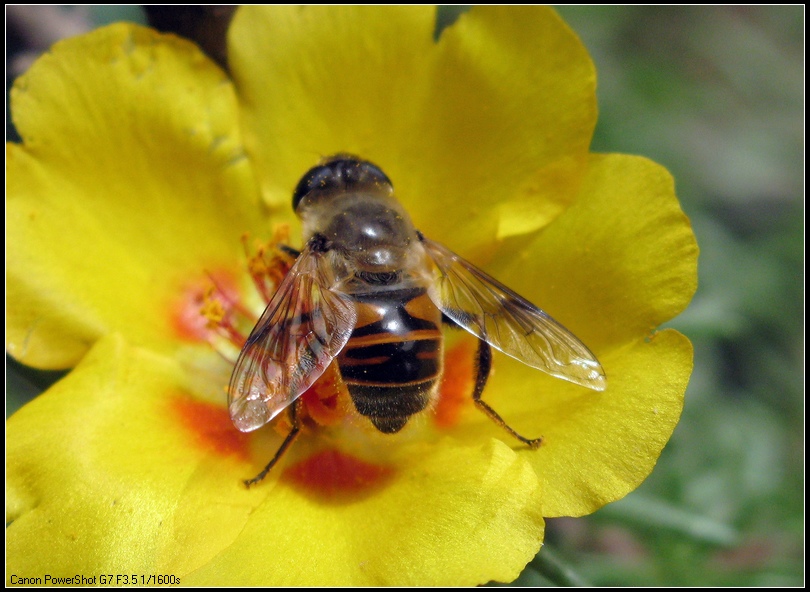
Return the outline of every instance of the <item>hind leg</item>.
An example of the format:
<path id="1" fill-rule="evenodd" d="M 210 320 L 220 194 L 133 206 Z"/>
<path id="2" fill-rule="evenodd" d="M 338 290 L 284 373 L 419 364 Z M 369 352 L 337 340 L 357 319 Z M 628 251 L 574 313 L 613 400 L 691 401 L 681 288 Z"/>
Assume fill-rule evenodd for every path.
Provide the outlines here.
<path id="1" fill-rule="evenodd" d="M 492 358 L 491 347 L 486 341 L 479 339 L 476 360 L 476 372 L 475 385 L 473 395 L 473 400 L 476 406 L 491 419 L 515 438 L 533 449 L 538 448 L 542 442 L 542 437 L 533 439 L 526 438 L 517 432 L 505 422 L 501 416 L 488 404 L 482 400 L 483 391 L 488 379 L 491 369 Z"/>

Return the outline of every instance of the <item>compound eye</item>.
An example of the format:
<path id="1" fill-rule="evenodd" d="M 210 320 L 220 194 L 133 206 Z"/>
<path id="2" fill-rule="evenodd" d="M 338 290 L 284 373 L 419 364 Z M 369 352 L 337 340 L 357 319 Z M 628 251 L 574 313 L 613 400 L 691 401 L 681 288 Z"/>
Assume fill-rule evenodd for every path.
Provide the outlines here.
<path id="1" fill-rule="evenodd" d="M 370 188 L 392 185 L 391 181 L 383 171 L 376 165 L 370 162 L 357 159 L 348 158 L 335 161 L 335 163 L 340 170 L 340 174 L 347 188 L 357 187 Z"/>
<path id="2" fill-rule="evenodd" d="M 335 173 L 330 165 L 319 165 L 309 170 L 299 182 L 293 193 L 293 210 L 297 210 L 299 204 L 303 198 L 305 196 L 314 190 L 325 190 L 332 189 L 338 186 L 339 180 L 335 178 Z"/>
<path id="3" fill-rule="evenodd" d="M 354 191 L 374 189 L 382 187 L 391 187 L 391 181 L 379 167 L 367 161 L 345 154 L 339 154 L 325 160 L 317 166 L 309 170 L 299 182 L 293 194 L 292 208 L 297 211 L 299 205 L 303 198 L 314 191 L 325 194 L 336 191 Z"/>

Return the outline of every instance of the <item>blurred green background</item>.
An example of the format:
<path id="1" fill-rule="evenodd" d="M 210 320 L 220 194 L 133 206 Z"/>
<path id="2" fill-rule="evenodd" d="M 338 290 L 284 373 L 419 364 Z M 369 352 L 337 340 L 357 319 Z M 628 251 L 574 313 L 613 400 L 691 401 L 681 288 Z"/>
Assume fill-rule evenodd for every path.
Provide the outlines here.
<path id="1" fill-rule="evenodd" d="M 634 493 L 586 518 L 549 520 L 546 546 L 515 583 L 524 585 L 565 584 L 682 586 L 798 586 L 804 583 L 804 205 L 804 10 L 803 6 L 763 7 L 562 7 L 558 9 L 588 48 L 597 67 L 600 116 L 592 150 L 641 154 L 666 166 L 674 175 L 682 205 L 692 222 L 701 249 L 698 291 L 690 308 L 669 324 L 689 336 L 695 346 L 695 364 L 682 420 L 651 477 Z M 7 7 L 7 83 L 56 39 L 116 20 L 146 21 L 140 9 L 131 7 Z M 29 370 L 7 360 L 7 416 L 60 375 Z M 452 21 L 463 7 L 440 8 L 438 25 Z"/>
<path id="2" fill-rule="evenodd" d="M 666 166 L 675 177 L 678 196 L 694 227 L 700 249 L 698 291 L 689 309 L 669 324 L 689 336 L 695 348 L 695 365 L 681 422 L 651 477 L 636 492 L 584 520 L 551 520 L 548 542 L 584 580 L 600 585 L 749 586 L 802 585 L 804 554 L 804 281 L 804 124 L 804 8 L 800 7 L 565 7 L 558 9 L 590 50 L 597 68 L 600 115 L 592 150 L 642 154 Z M 528 569 L 521 579 L 529 583 L 533 575 Z"/>

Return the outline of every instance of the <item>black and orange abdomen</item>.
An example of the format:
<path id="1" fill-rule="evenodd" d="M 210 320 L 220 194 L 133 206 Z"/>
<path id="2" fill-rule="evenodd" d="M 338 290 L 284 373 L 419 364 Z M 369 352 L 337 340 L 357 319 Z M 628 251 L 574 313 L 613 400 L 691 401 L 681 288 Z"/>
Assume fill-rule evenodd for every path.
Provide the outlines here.
<path id="1" fill-rule="evenodd" d="M 352 295 L 357 307 L 357 324 L 348 342 L 338 357 L 339 368 L 358 413 L 368 417 L 375 427 L 385 433 L 395 433 L 402 429 L 411 416 L 425 409 L 429 404 L 442 370 L 442 351 L 441 314 L 422 288 L 407 288 Z"/>

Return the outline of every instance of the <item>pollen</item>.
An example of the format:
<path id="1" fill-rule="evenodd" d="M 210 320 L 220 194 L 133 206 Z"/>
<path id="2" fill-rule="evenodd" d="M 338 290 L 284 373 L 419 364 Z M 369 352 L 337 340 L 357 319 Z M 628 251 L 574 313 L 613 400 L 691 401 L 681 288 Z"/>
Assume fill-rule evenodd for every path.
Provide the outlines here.
<path id="1" fill-rule="evenodd" d="M 211 331 L 224 320 L 228 307 L 223 303 L 234 299 L 237 291 L 235 276 L 230 270 L 216 268 L 192 278 L 185 278 L 178 288 L 177 294 L 170 302 L 168 308 L 169 322 L 175 335 L 184 341 L 199 342 L 209 341 Z"/>
<path id="2" fill-rule="evenodd" d="M 248 306 L 237 290 L 223 284 L 219 278 L 212 274 L 208 274 L 209 284 L 199 301 L 197 313 L 207 331 L 206 338 L 215 350 L 226 359 L 234 363 L 250 332 L 257 322 L 261 312 Z M 246 267 L 253 284 L 266 305 L 270 301 L 294 262 L 295 257 L 283 248 L 282 244 L 289 238 L 289 226 L 280 224 L 275 230 L 270 240 L 266 242 L 257 241 L 252 249 L 248 233 L 241 236 L 246 259 Z"/>
<path id="3" fill-rule="evenodd" d="M 214 297 L 215 287 L 211 285 L 206 291 L 203 298 L 203 302 L 200 308 L 200 313 L 207 321 L 206 325 L 208 329 L 214 329 L 223 322 L 226 312 L 225 307 L 221 301 Z"/>

